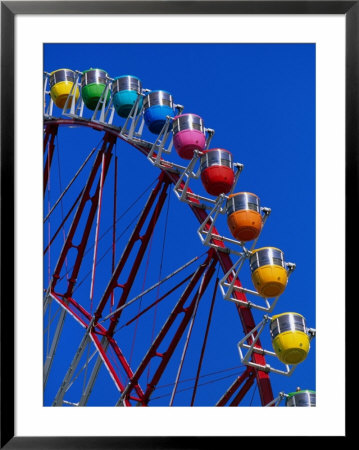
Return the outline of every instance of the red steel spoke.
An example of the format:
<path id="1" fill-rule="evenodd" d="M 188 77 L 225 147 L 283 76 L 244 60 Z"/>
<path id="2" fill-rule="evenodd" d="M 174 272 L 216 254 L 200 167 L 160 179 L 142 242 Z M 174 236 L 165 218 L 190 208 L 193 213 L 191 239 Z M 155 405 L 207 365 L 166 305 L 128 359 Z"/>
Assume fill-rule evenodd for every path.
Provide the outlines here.
<path id="1" fill-rule="evenodd" d="M 250 372 L 248 377 L 245 383 L 236 396 L 231 403 L 230 406 L 238 406 L 238 405 L 241 401 L 250 388 L 253 384 L 254 380 L 254 376 L 253 372 Z"/>
<path id="2" fill-rule="evenodd" d="M 193 276 L 193 273 L 192 273 L 167 292 L 150 305 L 143 310 L 133 318 L 129 321 L 122 325 L 120 329 L 131 324 L 141 316 L 151 309 L 172 293 L 187 281 Z M 119 331 L 118 329 L 116 332 Z"/>
<path id="3" fill-rule="evenodd" d="M 174 399 L 177 389 L 184 362 L 186 354 L 188 349 L 189 343 L 191 337 L 195 319 L 197 314 L 198 309 L 199 301 L 202 295 L 203 291 L 204 284 L 206 283 L 205 276 L 202 279 L 199 289 L 196 295 L 195 300 L 194 308 L 192 313 L 189 327 L 184 347 L 182 353 L 182 355 L 175 382 L 170 401 L 169 406 L 173 406 Z"/>
<path id="4" fill-rule="evenodd" d="M 76 206 L 80 199 L 83 192 L 82 190 L 64 218 L 56 231 L 50 241 L 48 245 L 45 249 L 44 252 L 44 256 L 56 238 L 58 234 L 62 229 L 67 220 Z"/>
<path id="5" fill-rule="evenodd" d="M 99 198 L 100 180 L 98 182 L 94 196 L 90 199 L 90 192 L 102 160 L 102 155 L 105 154 L 104 178 L 105 180 L 111 158 L 111 151 L 114 144 L 113 138 L 106 134 L 104 138 L 103 146 L 97 155 L 89 177 L 85 187 L 78 207 L 69 231 L 54 272 L 51 289 L 55 288 L 57 281 L 60 277 L 60 273 L 67 255 L 71 248 L 76 248 L 77 254 L 71 275 L 68 281 L 68 287 L 65 296 L 71 296 L 83 258 L 89 235 L 91 230 L 97 207 Z M 75 247 L 72 242 L 86 204 L 89 201 L 91 201 L 91 206 L 81 239 L 80 244 Z"/>
<path id="6" fill-rule="evenodd" d="M 101 213 L 102 201 L 103 185 L 104 181 L 105 163 L 105 154 L 102 154 L 101 171 L 99 188 L 98 199 L 98 208 L 96 228 L 95 234 L 94 255 L 93 257 L 92 276 L 90 293 L 91 307 L 92 312 L 92 304 L 94 288 L 95 279 L 96 265 L 98 245 L 99 232 L 100 224 Z"/>
<path id="7" fill-rule="evenodd" d="M 235 381 L 217 403 L 216 406 L 225 406 L 234 393 L 242 384 L 249 376 L 249 374 L 252 372 L 248 367 Z"/>
<path id="8" fill-rule="evenodd" d="M 146 264 L 145 271 L 142 284 L 142 288 L 141 291 L 143 292 L 145 287 L 149 266 L 150 259 L 153 241 L 154 234 L 153 232 L 154 228 L 153 227 L 150 235 L 149 238 L 149 249 L 148 251 Z M 131 363 L 136 341 L 137 332 L 139 320 L 139 318 L 136 319 L 134 334 L 133 334 L 131 350 L 129 359 Z M 138 314 L 140 314 L 141 310 L 142 301 L 142 297 L 140 297 L 138 304 Z M 154 218 L 155 221 L 157 221 L 158 215 L 160 211 L 156 206 L 155 212 L 156 216 Z M 124 303 L 120 301 L 123 305 Z"/>
<path id="9" fill-rule="evenodd" d="M 133 373 L 129 365 L 120 349 L 115 340 L 113 337 L 108 337 L 107 335 L 107 338 L 119 361 L 124 369 L 128 379 L 132 379 L 133 375 Z M 135 391 L 136 390 L 137 394 L 141 400 L 142 402 L 144 394 L 138 383 L 136 383 L 134 387 Z"/>
<path id="10" fill-rule="evenodd" d="M 43 188 L 43 192 L 45 196 L 45 194 L 48 181 L 50 173 L 50 169 L 53 157 L 55 147 L 54 140 L 57 134 L 58 130 L 58 125 L 55 124 L 46 128 L 45 136 L 44 141 L 44 153 L 46 152 L 46 148 L 48 145 L 47 157 L 44 168 Z M 51 134 L 51 139 L 50 137 Z"/>
<path id="11" fill-rule="evenodd" d="M 100 341 L 94 332 L 90 332 L 90 336 L 94 343 L 104 363 L 115 383 L 115 384 L 121 393 L 124 389 L 124 387 L 121 382 L 108 357 L 102 346 Z M 126 402 L 126 406 L 130 406 L 130 404 L 128 400 Z"/>
<path id="12" fill-rule="evenodd" d="M 114 193 L 113 214 L 113 223 L 112 244 L 112 272 L 110 273 L 113 273 L 115 268 L 116 248 L 116 227 L 117 205 L 117 168 L 118 158 L 119 157 L 115 156 L 114 167 Z M 114 292 L 112 292 L 111 295 L 111 303 L 110 310 L 111 312 L 114 305 Z"/>

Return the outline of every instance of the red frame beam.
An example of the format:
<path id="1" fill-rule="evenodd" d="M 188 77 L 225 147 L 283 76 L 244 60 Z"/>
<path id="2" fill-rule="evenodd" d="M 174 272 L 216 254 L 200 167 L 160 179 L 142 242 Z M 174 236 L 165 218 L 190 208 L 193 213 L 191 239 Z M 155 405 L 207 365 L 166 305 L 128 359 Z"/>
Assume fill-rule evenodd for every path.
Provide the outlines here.
<path id="1" fill-rule="evenodd" d="M 255 378 L 254 375 L 253 371 L 249 371 L 247 379 L 246 381 L 236 396 L 232 401 L 229 406 L 238 406 L 238 405 L 246 394 L 253 384 Z"/>
<path id="2" fill-rule="evenodd" d="M 68 281 L 68 286 L 64 297 L 71 297 L 80 268 L 90 232 L 92 227 L 99 200 L 99 193 L 101 181 L 101 175 L 97 185 L 96 190 L 92 198 L 90 192 L 102 162 L 102 155 L 105 156 L 102 175 L 104 181 L 108 170 L 110 161 L 112 156 L 111 151 L 115 142 L 113 136 L 106 134 L 103 139 L 103 144 L 101 149 L 98 153 L 92 168 L 75 215 L 58 260 L 57 264 L 55 268 L 51 286 L 51 290 L 54 290 L 67 255 L 70 249 L 74 248 L 78 251 L 71 275 Z M 81 239 L 80 244 L 75 246 L 73 243 L 73 239 L 77 230 L 85 207 L 88 201 L 91 201 L 91 206 Z"/>
<path id="3" fill-rule="evenodd" d="M 47 147 L 47 156 L 44 168 L 43 187 L 43 194 L 45 195 L 47 185 L 50 173 L 50 170 L 54 152 L 55 147 L 54 140 L 57 134 L 58 130 L 58 124 L 54 124 L 46 127 L 44 141 L 44 155 Z M 50 138 L 50 142 L 49 143 L 49 138 Z"/>
<path id="4" fill-rule="evenodd" d="M 253 372 L 253 370 L 248 367 L 247 368 L 235 381 L 225 393 L 217 403 L 216 406 L 225 406 L 229 400 L 233 395 L 236 391 L 249 376 L 249 374 Z"/>

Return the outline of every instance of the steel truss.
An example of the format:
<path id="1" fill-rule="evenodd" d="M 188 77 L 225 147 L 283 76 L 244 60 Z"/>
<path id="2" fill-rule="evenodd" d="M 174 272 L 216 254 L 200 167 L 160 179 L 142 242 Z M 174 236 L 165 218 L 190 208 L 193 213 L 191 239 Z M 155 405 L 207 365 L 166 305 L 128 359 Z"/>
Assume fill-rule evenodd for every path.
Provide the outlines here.
<path id="1" fill-rule="evenodd" d="M 102 146 L 98 151 L 83 189 L 62 223 L 70 217 L 71 212 L 77 206 L 69 229 L 44 299 L 44 312 L 54 302 L 61 306 L 61 312 L 44 366 L 44 386 L 47 381 L 65 319 L 68 314 L 76 320 L 84 330 L 83 338 L 54 399 L 53 406 L 61 406 L 65 404 L 86 405 L 93 388 L 100 368 L 103 364 L 112 378 L 119 393 L 116 406 L 147 406 L 155 389 L 182 337 L 191 324 L 198 305 L 215 272 L 218 264 L 230 283 L 233 277 L 230 272 L 233 265 L 229 252 L 200 201 L 187 185 L 186 192 L 192 199 L 188 204 L 200 224 L 204 224 L 203 231 L 210 232 L 212 245 L 207 251 L 205 261 L 201 262 L 190 278 L 178 300 L 158 334 L 153 340 L 138 367 L 134 371 L 124 355 L 114 336 L 123 310 L 129 302 L 129 296 L 166 199 L 170 185 L 182 189 L 186 188 L 179 169 L 169 164 L 159 165 L 160 173 L 156 185 L 151 192 L 128 241 L 121 255 L 113 266 L 112 274 L 94 312 L 86 309 L 75 299 L 74 290 L 91 231 L 94 226 L 97 212 L 97 229 L 100 216 L 102 192 L 113 155 L 113 149 L 117 139 L 123 140 L 137 149 L 146 156 L 153 150 L 153 145 L 139 138 L 124 136 L 118 128 L 83 120 L 50 118 L 45 121 L 44 151 L 48 150 L 44 171 L 44 190 L 48 180 L 58 127 L 64 125 L 86 126 L 104 132 Z M 217 406 L 237 406 L 251 387 L 256 382 L 263 407 L 273 401 L 273 395 L 269 375 L 266 371 L 258 370 L 254 367 L 247 367 L 217 402 Z M 81 397 L 78 403 L 69 402 L 65 397 L 86 350 L 93 344 L 97 352 L 96 360 Z M 251 310 L 245 305 L 247 300 L 238 276 L 233 282 L 238 289 L 233 289 L 232 297 L 240 301 L 235 306 L 242 325 L 244 335 L 248 337 L 247 344 L 251 345 L 254 338 L 250 331 L 257 328 Z M 57 287 L 69 251 L 76 251 L 75 262 L 66 282 Z M 159 363 L 146 386 L 140 386 L 140 377 L 155 359 Z M 250 357 L 256 367 L 266 366 L 265 352 L 255 351 Z M 191 403 L 194 403 L 208 329 L 207 327 Z M 103 317 L 105 309 L 113 301 L 116 288 L 122 290 L 111 314 Z M 109 356 L 109 350 L 113 355 L 129 381 L 126 385 L 120 378 L 114 363 Z M 90 208 L 83 226 L 78 227 L 88 204 Z M 158 347 L 170 336 L 165 352 Z M 80 234 L 79 244 L 74 245 L 73 240 L 75 233 Z M 119 283 L 119 277 L 126 273 L 126 281 Z M 256 339 L 256 349 L 262 349 L 260 340 Z M 95 255 L 92 276 L 94 280 L 96 256 Z M 98 243 L 98 232 L 95 236 L 95 250 Z"/>

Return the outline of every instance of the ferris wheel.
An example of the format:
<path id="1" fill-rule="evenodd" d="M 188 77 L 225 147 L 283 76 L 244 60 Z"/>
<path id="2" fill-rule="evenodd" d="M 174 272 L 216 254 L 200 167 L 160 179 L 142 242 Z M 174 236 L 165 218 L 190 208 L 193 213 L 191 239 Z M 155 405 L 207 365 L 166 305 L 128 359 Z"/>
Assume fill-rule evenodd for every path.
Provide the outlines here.
<path id="1" fill-rule="evenodd" d="M 258 194 L 235 189 L 244 166 L 226 149 L 211 146 L 215 130 L 205 126 L 204 119 L 197 114 L 185 112 L 185 107 L 176 103 L 170 91 L 145 89 L 138 77 L 131 75 L 112 77 L 103 69 L 91 68 L 86 71 L 58 69 L 44 75 L 44 390 L 46 402 L 54 406 L 91 406 L 93 397 L 104 406 L 202 406 L 202 398 L 214 406 L 234 406 L 251 404 L 248 396 L 256 392 L 261 406 L 277 406 L 285 397 L 287 406 L 315 406 L 315 391 L 300 388 L 290 393 L 272 392 L 271 375 L 292 376 L 298 364 L 305 363 L 315 331 L 300 313 L 278 311 L 280 299 L 295 269 L 295 263 L 286 261 L 284 251 L 275 247 L 258 246 L 263 226 L 270 226 L 270 208 L 262 205 Z M 238 324 L 236 328 L 237 342 L 226 338 L 226 323 L 214 313 L 220 301 Z M 81 136 L 91 134 L 97 144 L 89 148 L 82 145 Z M 253 285 L 243 284 L 240 277 L 246 270 Z M 131 181 L 121 175 L 124 170 L 134 173 Z M 166 252 L 172 255 L 170 262 L 165 257 L 167 244 L 174 247 Z M 168 237 L 173 229 L 175 234 L 170 243 Z M 66 161 L 61 161 L 69 144 Z M 140 157 L 142 166 L 134 170 Z M 221 366 L 227 358 L 230 367 Z M 221 338 L 220 352 L 215 346 Z"/>

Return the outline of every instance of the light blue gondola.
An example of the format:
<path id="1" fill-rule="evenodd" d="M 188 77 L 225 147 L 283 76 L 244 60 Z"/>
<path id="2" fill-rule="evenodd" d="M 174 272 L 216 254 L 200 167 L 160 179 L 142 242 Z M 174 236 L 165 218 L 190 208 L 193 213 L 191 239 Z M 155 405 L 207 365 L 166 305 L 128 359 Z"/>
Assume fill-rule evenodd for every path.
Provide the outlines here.
<path id="1" fill-rule="evenodd" d="M 127 118 L 131 110 L 142 90 L 142 85 L 141 81 L 138 77 L 131 75 L 123 75 L 115 78 L 112 85 L 113 101 L 114 106 L 116 111 L 120 117 Z M 143 99 L 140 95 L 137 112 L 139 112 L 142 107 Z"/>

